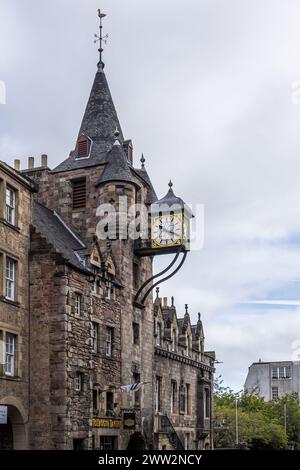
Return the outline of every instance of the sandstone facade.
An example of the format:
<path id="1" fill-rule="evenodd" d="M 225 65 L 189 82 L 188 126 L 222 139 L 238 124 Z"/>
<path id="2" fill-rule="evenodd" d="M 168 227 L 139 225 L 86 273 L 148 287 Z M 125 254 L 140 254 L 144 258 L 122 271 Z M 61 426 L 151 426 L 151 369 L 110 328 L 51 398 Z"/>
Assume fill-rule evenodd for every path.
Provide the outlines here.
<path id="1" fill-rule="evenodd" d="M 134 300 L 140 286 L 153 275 L 153 256 L 139 256 L 135 241 L 123 235 L 134 216 L 123 209 L 120 197 L 130 206 L 138 202 L 149 208 L 157 198 L 142 158 L 142 168 L 134 168 L 131 141 L 124 139 L 103 69 L 100 62 L 74 149 L 66 160 L 52 170 L 47 166 L 46 155 L 37 168 L 30 158 L 28 168 L 20 173 L 10 169 L 6 170 L 5 180 L 13 174 L 22 200 L 19 205 L 20 230 L 15 230 L 0 218 L 0 260 L 4 260 L 7 252 L 16 255 L 21 274 L 18 278 L 18 301 L 12 303 L 0 297 L 0 330 L 5 332 L 8 327 L 18 335 L 18 358 L 24 381 L 10 383 L 8 376 L 3 378 L 0 400 L 9 405 L 8 395 L 20 400 L 27 432 L 27 447 L 33 449 L 114 449 L 139 448 L 205 448 L 211 444 L 211 407 L 213 356 L 204 352 L 202 326 L 192 326 L 188 316 L 178 320 L 173 307 L 163 306 L 159 300 L 154 303 L 149 296 L 142 306 Z M 103 219 L 98 209 L 105 204 L 114 207 L 118 217 L 115 235 L 106 240 L 98 237 L 97 226 Z M 143 383 L 138 392 L 122 393 L 120 386 Z M 174 408 L 170 410 L 170 398 L 175 381 L 178 388 L 178 396 L 174 397 Z M 183 388 L 190 394 L 183 405 Z M 126 217 L 125 230 L 120 221 L 120 217 Z M 176 329 L 176 340 L 171 339 Z"/>
<path id="2" fill-rule="evenodd" d="M 0 405 L 7 407 L 7 424 L 0 425 L 0 449 L 13 447 L 17 449 L 28 449 L 29 393 L 29 359 L 30 355 L 29 342 L 30 333 L 29 314 L 29 267 L 28 256 L 30 244 L 30 229 L 34 184 L 25 177 L 2 162 L 0 162 Z"/>

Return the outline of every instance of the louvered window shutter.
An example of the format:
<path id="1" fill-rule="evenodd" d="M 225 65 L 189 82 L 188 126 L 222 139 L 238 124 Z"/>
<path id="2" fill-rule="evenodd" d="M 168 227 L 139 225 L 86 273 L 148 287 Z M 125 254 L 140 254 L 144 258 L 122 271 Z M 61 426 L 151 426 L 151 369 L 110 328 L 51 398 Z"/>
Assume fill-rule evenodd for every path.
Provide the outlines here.
<path id="1" fill-rule="evenodd" d="M 84 136 L 83 136 L 79 138 L 77 144 L 77 158 L 85 158 L 89 156 L 90 146 L 90 142 L 88 138 Z"/>
<path id="2" fill-rule="evenodd" d="M 74 181 L 73 183 L 73 209 L 82 208 L 86 207 L 86 180 L 85 179 L 83 180 Z"/>

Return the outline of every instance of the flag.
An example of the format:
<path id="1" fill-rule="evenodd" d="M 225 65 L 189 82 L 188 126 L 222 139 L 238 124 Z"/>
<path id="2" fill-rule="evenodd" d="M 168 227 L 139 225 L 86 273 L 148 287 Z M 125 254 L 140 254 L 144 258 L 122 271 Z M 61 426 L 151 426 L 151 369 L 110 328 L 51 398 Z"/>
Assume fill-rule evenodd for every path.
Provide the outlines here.
<path id="1" fill-rule="evenodd" d="M 144 382 L 140 382 L 142 383 L 137 383 L 125 385 L 118 388 L 117 391 L 119 391 L 123 393 L 127 393 L 132 392 L 130 391 L 136 392 L 140 389 Z"/>

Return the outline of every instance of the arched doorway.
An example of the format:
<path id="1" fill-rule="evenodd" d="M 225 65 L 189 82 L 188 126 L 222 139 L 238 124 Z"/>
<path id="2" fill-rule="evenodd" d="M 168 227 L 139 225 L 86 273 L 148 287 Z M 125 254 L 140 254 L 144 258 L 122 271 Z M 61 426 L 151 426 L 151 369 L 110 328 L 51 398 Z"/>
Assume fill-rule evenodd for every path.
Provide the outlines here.
<path id="1" fill-rule="evenodd" d="M 11 405 L 7 405 L 8 408 L 7 413 L 8 417 L 7 424 L 0 424 L 0 450 L 27 450 L 27 439 L 26 426 L 23 418 L 20 411 L 15 406 Z M 1 403 L 1 404 L 5 405 L 5 403 Z"/>
<path id="2" fill-rule="evenodd" d="M 127 450 L 135 450 L 137 451 L 146 449 L 146 445 L 145 440 L 140 432 L 136 432 L 130 436 L 130 439 L 127 448 Z"/>

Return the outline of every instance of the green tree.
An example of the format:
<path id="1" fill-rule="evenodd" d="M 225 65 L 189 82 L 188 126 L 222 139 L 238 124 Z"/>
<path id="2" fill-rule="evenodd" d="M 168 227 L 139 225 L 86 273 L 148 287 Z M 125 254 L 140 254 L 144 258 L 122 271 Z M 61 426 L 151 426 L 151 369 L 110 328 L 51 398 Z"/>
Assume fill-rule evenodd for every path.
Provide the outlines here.
<path id="1" fill-rule="evenodd" d="M 286 436 L 284 425 L 283 412 L 283 404 L 276 402 L 265 402 L 264 399 L 259 397 L 254 394 L 246 394 L 242 392 L 235 393 L 230 387 L 224 386 L 222 378 L 218 376 L 215 381 L 214 406 L 214 435 L 215 447 L 235 447 L 236 443 L 236 401 L 238 408 L 239 443 L 251 449 L 283 449 L 287 447 L 288 441 L 299 442 L 299 435 L 298 420 L 299 408 L 296 412 L 297 401 L 294 399 L 288 401 L 287 410 L 288 432 Z"/>

